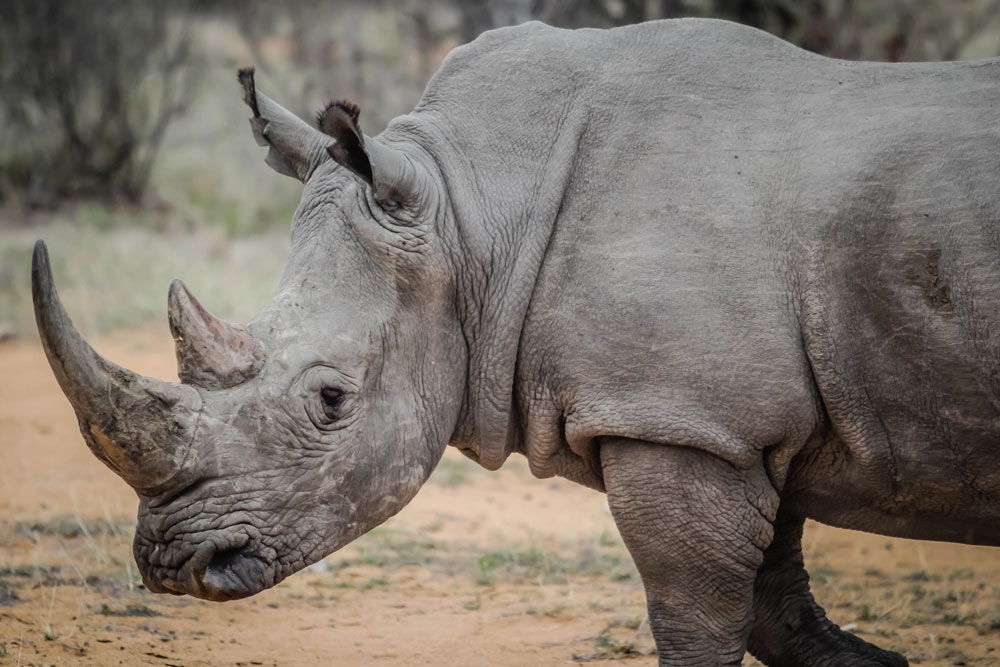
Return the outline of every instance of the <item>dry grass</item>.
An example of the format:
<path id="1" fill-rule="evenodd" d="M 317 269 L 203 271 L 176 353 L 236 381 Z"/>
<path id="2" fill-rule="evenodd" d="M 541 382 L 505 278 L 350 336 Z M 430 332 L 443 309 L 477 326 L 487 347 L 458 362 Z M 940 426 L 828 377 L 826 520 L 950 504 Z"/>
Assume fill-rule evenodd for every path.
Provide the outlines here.
<path id="1" fill-rule="evenodd" d="M 15 342 L 0 345 L 0 369 L 12 371 L 19 383 L 0 383 L 0 541 L 0 666 L 13 665 L 20 652 L 26 665 L 183 664 L 188 667 L 257 662 L 286 665 L 341 664 L 487 664 L 505 666 L 625 659 L 632 665 L 653 666 L 645 630 L 635 628 L 645 616 L 642 588 L 601 495 L 565 481 L 532 479 L 522 459 L 513 460 L 497 473 L 482 471 L 450 451 L 430 482 L 403 512 L 385 525 L 275 588 L 250 599 L 221 605 L 149 593 L 141 585 L 130 553 L 136 496 L 91 456 L 81 441 L 72 411 L 60 394 L 37 343 Z M 914 663 L 936 666 L 996 664 L 1000 644 L 1000 550 L 889 539 L 810 524 L 806 531 L 806 559 L 817 595 L 834 621 L 871 641 L 906 653 Z M 122 364 L 162 377 L 174 366 L 169 336 L 159 329 L 98 338 L 94 343 Z"/>
<path id="2" fill-rule="evenodd" d="M 18 336 L 33 337 L 35 328 L 30 296 L 30 256 L 35 241 L 41 237 L 48 244 L 57 287 L 74 321 L 85 336 L 165 318 L 167 288 L 172 279 L 180 276 L 205 305 L 219 316 L 245 322 L 266 303 L 275 290 L 288 253 L 288 232 L 284 229 L 246 236 L 230 237 L 218 228 L 207 228 L 195 233 L 178 229 L 158 231 L 142 227 L 105 232 L 75 221 L 60 219 L 29 228 L 6 230 L 0 235 L 0 329 Z"/>
<path id="3" fill-rule="evenodd" d="M 652 648 L 644 621 L 641 590 L 634 567 L 619 539 L 605 530 L 573 541 L 525 543 L 465 540 L 411 524 L 376 529 L 347 548 L 298 574 L 267 596 L 268 610 L 345 607 L 374 596 L 388 607 L 429 591 L 443 591 L 443 603 L 454 606 L 455 613 L 481 613 L 569 623 L 591 618 L 598 623 L 592 636 L 580 637 L 572 653 L 578 662 L 630 659 L 649 655 Z M 818 545 L 808 557 L 815 593 L 827 606 L 831 616 L 849 630 L 883 646 L 905 651 L 914 661 L 935 664 L 996 664 L 995 648 L 1000 647 L 1000 588 L 996 584 L 996 558 L 983 573 L 972 567 L 910 569 L 912 564 L 928 560 L 921 547 L 903 556 L 892 552 L 902 543 L 885 539 L 881 554 L 870 543 L 860 548 L 848 542 L 841 540 Z M 27 645 L 37 652 L 42 641 L 87 656 L 86 633 L 101 627 L 154 627 L 165 633 L 163 620 L 178 617 L 180 606 L 202 603 L 152 596 L 139 585 L 131 560 L 131 521 L 124 517 L 83 520 L 75 513 L 34 521 L 7 522 L 0 529 L 0 601 L 12 609 L 25 604 L 36 611 L 23 640 L 5 632 L 1 638 L 8 656 Z M 454 489 L 451 466 L 444 466 L 435 482 Z M 66 598 L 77 611 L 71 619 L 57 613 Z M 830 533 L 832 529 L 813 526 L 810 533 Z"/>

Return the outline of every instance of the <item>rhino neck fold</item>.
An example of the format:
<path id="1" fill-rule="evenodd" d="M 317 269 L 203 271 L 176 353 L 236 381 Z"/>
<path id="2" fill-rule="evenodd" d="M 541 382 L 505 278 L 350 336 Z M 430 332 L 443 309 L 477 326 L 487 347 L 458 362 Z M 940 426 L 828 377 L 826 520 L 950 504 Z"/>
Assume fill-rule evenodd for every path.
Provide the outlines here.
<path id="1" fill-rule="evenodd" d="M 510 77 L 508 58 L 518 59 L 517 40 L 503 42 L 510 52 L 500 58 L 494 49 L 497 36 L 489 33 L 453 53 L 428 88 L 418 109 L 397 127 L 419 126 L 419 139 L 440 169 L 454 220 L 440 233 L 459 270 L 457 304 L 469 355 L 467 383 L 459 420 L 450 443 L 489 470 L 499 469 L 509 454 L 521 447 L 522 431 L 514 401 L 514 386 L 522 329 L 568 185 L 574 174 L 576 149 L 586 130 L 590 114 L 571 64 L 520 63 L 516 96 L 497 81 Z M 549 28 L 538 24 L 520 31 L 528 39 Z M 478 57 L 490 52 L 488 60 Z"/>

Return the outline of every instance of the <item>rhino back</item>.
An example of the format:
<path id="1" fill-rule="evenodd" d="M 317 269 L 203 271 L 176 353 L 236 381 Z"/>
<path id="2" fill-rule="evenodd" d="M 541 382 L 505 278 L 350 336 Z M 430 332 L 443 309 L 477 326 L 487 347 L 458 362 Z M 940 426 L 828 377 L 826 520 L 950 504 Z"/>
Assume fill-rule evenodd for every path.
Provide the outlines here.
<path id="1" fill-rule="evenodd" d="M 997 432 L 998 315 L 997 154 L 998 62 L 911 64 L 853 63 L 814 56 L 756 30 L 716 21 L 679 20 L 606 31 L 560 31 L 536 24 L 488 34 L 453 57 L 432 82 L 418 112 L 452 120 L 447 138 L 427 130 L 470 240 L 484 228 L 493 261 L 506 250 L 516 266 L 495 298 L 521 304 L 505 311 L 510 330 L 497 337 L 517 358 L 511 435 L 538 475 L 560 474 L 600 487 L 594 450 L 599 437 L 612 435 L 707 448 L 737 465 L 747 465 L 764 450 L 771 478 L 804 513 L 823 514 L 820 505 L 843 507 L 821 519 L 885 532 L 904 531 L 915 512 L 989 514 L 995 506 L 1000 473 L 991 461 Z"/>
<path id="2" fill-rule="evenodd" d="M 647 25 L 611 50 L 586 95 L 587 128 L 573 157 L 574 166 L 538 277 L 521 340 L 518 369 L 519 415 L 525 436 L 521 445 L 537 475 L 560 474 L 601 482 L 595 454 L 600 436 L 620 436 L 707 449 L 738 465 L 748 465 L 766 448 L 776 483 L 782 483 L 789 459 L 814 429 L 820 413 L 799 331 L 795 298 L 797 279 L 787 218 L 771 208 L 784 195 L 778 182 L 788 171 L 788 105 L 804 104 L 788 95 L 796 86 L 820 93 L 833 74 L 829 63 L 757 31 L 712 21 L 679 21 Z"/>
<path id="3" fill-rule="evenodd" d="M 504 391 L 517 397 L 507 446 L 525 451 L 536 475 L 560 474 L 600 487 L 594 467 L 594 437 L 611 433 L 708 447 L 734 461 L 744 462 L 791 431 L 800 440 L 815 421 L 816 408 L 789 298 L 791 276 L 779 241 L 761 243 L 760 235 L 776 231 L 764 211 L 760 189 L 750 172 L 764 172 L 775 163 L 786 124 L 774 110 L 786 103 L 789 75 L 825 61 L 759 31 L 718 21 L 678 19 L 606 31 L 563 31 L 536 24 L 492 32 L 454 53 L 432 81 L 414 115 L 399 121 L 400 131 L 417 124 L 441 167 L 463 232 L 456 245 L 503 274 L 476 287 L 499 316 L 482 318 L 489 343 L 472 342 L 470 384 L 478 384 L 477 357 L 493 377 L 492 403 L 502 405 Z M 737 401 L 712 406 L 739 368 L 755 367 L 762 350 L 776 366 L 775 373 L 747 374 Z M 745 397 L 778 392 L 788 400 L 773 400 L 766 419 L 747 429 L 747 415 L 759 408 Z M 501 372 L 507 361 L 520 370 L 516 390 Z M 766 63 L 759 73 L 732 65 L 754 59 Z M 754 349 L 742 340 L 749 331 L 760 345 Z M 749 282 L 754 286 L 747 294 L 731 287 Z M 747 353 L 734 358 L 734 338 Z M 824 85 L 797 75 L 816 91 Z M 497 410 L 503 426 L 508 424 L 507 410 Z"/>
<path id="4" fill-rule="evenodd" d="M 640 123 L 619 118 L 583 163 L 578 189 L 558 221 L 528 325 L 541 325 L 526 354 L 542 346 L 538 377 L 554 378 L 567 444 L 579 454 L 598 435 L 616 434 L 712 449 L 735 461 L 751 450 L 766 449 L 772 477 L 780 484 L 793 464 L 788 506 L 840 525 L 911 536 L 996 543 L 1000 472 L 995 463 L 1000 432 L 1000 337 L 1000 248 L 998 244 L 1000 67 L 995 63 L 901 66 L 841 63 L 788 53 L 788 59 L 770 58 L 755 47 L 724 71 L 706 56 L 701 77 L 674 78 L 654 103 L 637 104 Z"/>

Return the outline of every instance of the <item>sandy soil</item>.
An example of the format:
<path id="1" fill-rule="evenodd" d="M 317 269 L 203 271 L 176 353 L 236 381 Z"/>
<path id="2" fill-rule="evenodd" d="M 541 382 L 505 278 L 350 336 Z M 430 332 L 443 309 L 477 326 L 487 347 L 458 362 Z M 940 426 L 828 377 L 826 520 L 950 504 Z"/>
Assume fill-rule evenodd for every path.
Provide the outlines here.
<path id="1" fill-rule="evenodd" d="M 36 342 L 0 344 L 0 665 L 549 665 L 622 658 L 637 666 L 656 664 L 641 627 L 645 608 L 641 588 L 601 495 L 563 481 L 532 479 L 522 461 L 512 461 L 499 473 L 487 473 L 451 452 L 413 503 L 384 526 L 321 563 L 252 599 L 222 604 L 150 594 L 139 583 L 129 548 L 136 500 L 131 491 L 90 455 L 78 434 L 72 412 L 58 390 Z M 809 524 L 806 537 L 807 562 L 818 595 L 834 620 L 871 641 L 906 652 L 913 662 L 931 665 L 990 665 L 1000 661 L 1000 550 L 897 540 Z M 170 339 L 164 332 L 144 330 L 102 338 L 96 347 L 111 358 L 146 374 L 174 378 Z"/>

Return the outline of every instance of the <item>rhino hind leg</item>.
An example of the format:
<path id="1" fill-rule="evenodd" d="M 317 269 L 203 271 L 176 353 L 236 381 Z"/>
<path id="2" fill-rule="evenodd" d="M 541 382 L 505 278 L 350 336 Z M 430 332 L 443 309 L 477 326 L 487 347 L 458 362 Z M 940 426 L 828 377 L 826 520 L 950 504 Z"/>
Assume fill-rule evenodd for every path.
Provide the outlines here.
<path id="1" fill-rule="evenodd" d="M 749 652 L 770 667 L 856 667 L 866 666 L 907 667 L 908 663 L 904 655 L 882 649 L 842 630 L 828 618 L 811 593 L 801 551 L 801 540 L 804 520 L 779 511 L 774 526 L 774 537 L 765 554 L 754 585 L 754 622 L 748 644 Z"/>

